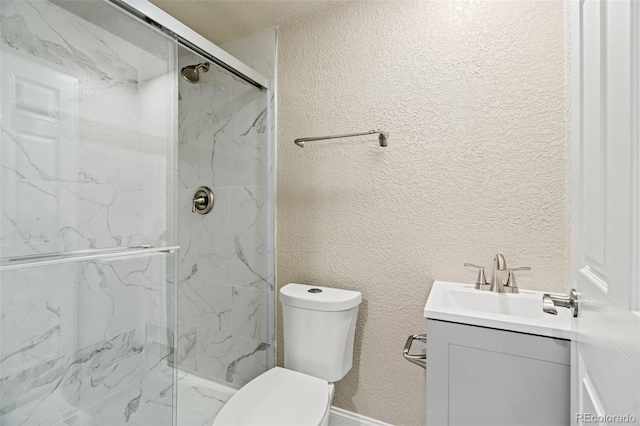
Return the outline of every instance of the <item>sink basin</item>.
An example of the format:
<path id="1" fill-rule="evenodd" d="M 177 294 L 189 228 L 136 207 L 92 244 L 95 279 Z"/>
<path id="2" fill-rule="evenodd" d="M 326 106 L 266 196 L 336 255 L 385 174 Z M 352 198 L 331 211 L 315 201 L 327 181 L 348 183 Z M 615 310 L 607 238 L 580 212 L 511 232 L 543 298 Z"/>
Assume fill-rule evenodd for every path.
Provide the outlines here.
<path id="1" fill-rule="evenodd" d="M 435 281 L 424 310 L 425 318 L 498 329 L 544 336 L 571 340 L 571 315 L 568 309 L 558 308 L 558 315 L 545 314 L 542 309 L 542 302 L 543 292 L 523 290 L 518 294 L 506 293 L 502 294 L 474 289 L 474 285 L 440 281 Z"/>

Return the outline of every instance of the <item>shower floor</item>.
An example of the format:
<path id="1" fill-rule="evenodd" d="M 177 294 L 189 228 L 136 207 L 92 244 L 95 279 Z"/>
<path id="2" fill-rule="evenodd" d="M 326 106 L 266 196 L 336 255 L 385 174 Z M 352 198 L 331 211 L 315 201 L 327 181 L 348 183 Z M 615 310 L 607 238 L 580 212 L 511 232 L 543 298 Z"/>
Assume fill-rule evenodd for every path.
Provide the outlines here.
<path id="1" fill-rule="evenodd" d="M 186 373 L 179 372 L 178 387 L 177 422 L 177 426 L 209 426 L 227 401 L 236 391 L 236 389 Z"/>

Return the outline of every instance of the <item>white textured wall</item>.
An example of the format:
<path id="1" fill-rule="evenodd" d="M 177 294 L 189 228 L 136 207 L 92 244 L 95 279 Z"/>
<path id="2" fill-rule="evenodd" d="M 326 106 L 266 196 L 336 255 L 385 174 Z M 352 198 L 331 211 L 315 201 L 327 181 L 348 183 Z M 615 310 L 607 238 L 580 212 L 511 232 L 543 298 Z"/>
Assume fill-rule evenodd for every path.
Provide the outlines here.
<path id="1" fill-rule="evenodd" d="M 568 288 L 569 263 L 568 134 L 567 58 L 563 2 L 550 1 L 445 1 L 383 2 L 356 2 L 301 21 L 283 25 L 279 28 L 278 285 L 296 282 L 347 288 L 364 293 L 357 331 L 354 369 L 338 384 L 334 405 L 395 424 L 425 423 L 425 372 L 402 359 L 401 352 L 407 335 L 426 330 L 422 310 L 434 279 L 473 282 L 475 274 L 461 265 L 466 261 L 489 265 L 496 251 L 504 253 L 510 266 L 532 266 L 533 272 L 521 275 L 521 288 L 562 291 Z M 364 130 L 381 127 L 390 131 L 389 148 L 378 148 L 375 137 L 311 143 L 301 150 L 291 142 L 297 137 Z"/>
<path id="2" fill-rule="evenodd" d="M 354 0 L 248 0 L 241 1 L 235 0 L 216 0 L 212 1 L 192 0 L 149 0 L 154 4 L 184 23 L 214 43 L 220 46 L 239 39 L 253 36 L 286 20 L 296 20 L 333 7 L 338 7 L 345 2 Z"/>

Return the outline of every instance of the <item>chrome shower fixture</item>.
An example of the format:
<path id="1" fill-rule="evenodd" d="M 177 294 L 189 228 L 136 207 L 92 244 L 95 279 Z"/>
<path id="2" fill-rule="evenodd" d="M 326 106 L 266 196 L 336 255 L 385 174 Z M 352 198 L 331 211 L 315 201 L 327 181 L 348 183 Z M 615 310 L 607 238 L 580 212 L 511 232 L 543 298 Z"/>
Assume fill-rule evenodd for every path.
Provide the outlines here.
<path id="1" fill-rule="evenodd" d="M 181 69 L 181 74 L 184 79 L 190 83 L 194 84 L 198 83 L 200 79 L 200 75 L 199 70 L 201 69 L 205 72 L 209 72 L 210 62 L 205 62 L 196 65 L 192 65 L 186 66 Z"/>

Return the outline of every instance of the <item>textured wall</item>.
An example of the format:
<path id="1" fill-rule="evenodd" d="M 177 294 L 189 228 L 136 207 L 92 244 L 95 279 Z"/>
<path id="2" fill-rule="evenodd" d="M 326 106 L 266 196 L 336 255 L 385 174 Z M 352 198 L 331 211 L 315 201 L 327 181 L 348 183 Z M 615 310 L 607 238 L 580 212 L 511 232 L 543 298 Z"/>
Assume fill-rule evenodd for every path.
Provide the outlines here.
<path id="1" fill-rule="evenodd" d="M 261 0 L 257 1 L 219 0 L 212 1 L 192 0 L 149 0 L 154 4 L 216 44 L 224 48 L 222 45 L 249 36 L 254 36 L 258 33 L 275 26 L 285 20 L 297 20 L 305 17 L 334 7 L 338 7 L 348 1 L 355 0 Z"/>
<path id="2" fill-rule="evenodd" d="M 358 321 L 354 369 L 337 385 L 334 405 L 395 424 L 421 424 L 425 418 L 425 372 L 402 359 L 401 352 L 406 336 L 426 330 L 422 311 L 434 279 L 473 282 L 475 274 L 461 265 L 466 261 L 489 265 L 496 251 L 504 253 L 510 266 L 532 266 L 533 272 L 520 274 L 522 288 L 563 291 L 568 287 L 569 263 L 568 134 L 567 57 L 563 3 L 553 1 L 393 2 L 353 3 L 303 21 L 282 25 L 279 30 L 278 269 L 278 286 L 295 281 L 362 291 L 364 300 Z M 381 127 L 390 131 L 389 148 L 378 148 L 375 137 L 311 143 L 301 150 L 291 142 L 297 137 L 364 130 Z"/>

